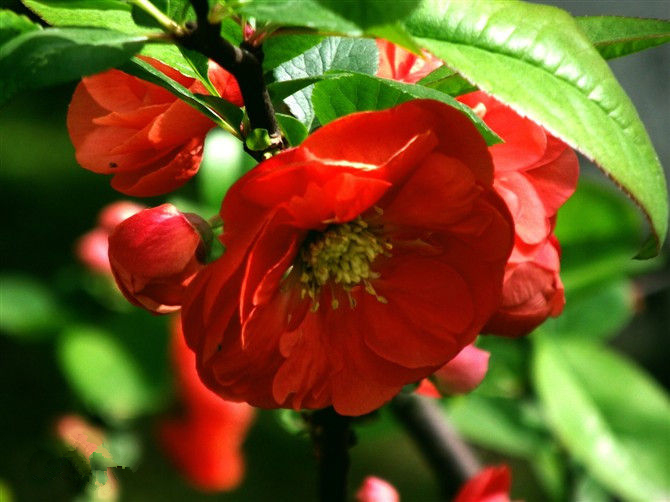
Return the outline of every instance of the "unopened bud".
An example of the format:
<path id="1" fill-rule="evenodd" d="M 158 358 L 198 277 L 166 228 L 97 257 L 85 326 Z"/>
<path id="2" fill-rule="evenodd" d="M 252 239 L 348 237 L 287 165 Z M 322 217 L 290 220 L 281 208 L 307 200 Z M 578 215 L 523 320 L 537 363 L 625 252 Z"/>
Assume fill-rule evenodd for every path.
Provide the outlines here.
<path id="1" fill-rule="evenodd" d="M 172 204 L 165 204 L 155 208 L 145 209 L 119 224 L 109 238 L 109 259 L 116 282 L 123 294 L 133 304 L 159 314 L 176 311 L 181 308 L 182 296 L 187 285 L 204 265 L 204 259 L 208 252 L 208 246 L 211 241 L 207 223 L 196 215 L 180 213 Z"/>

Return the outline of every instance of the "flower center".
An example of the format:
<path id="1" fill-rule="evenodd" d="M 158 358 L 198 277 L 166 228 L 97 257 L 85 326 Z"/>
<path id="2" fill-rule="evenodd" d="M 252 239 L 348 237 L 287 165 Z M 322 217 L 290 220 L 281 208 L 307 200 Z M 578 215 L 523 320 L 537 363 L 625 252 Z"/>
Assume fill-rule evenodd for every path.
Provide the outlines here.
<path id="1" fill-rule="evenodd" d="M 348 295 L 352 307 L 356 305 L 348 291 L 358 284 L 363 283 L 367 292 L 374 295 L 380 301 L 385 302 L 384 298 L 377 295 L 369 280 L 379 278 L 378 274 L 371 270 L 371 265 L 377 256 L 381 254 L 389 255 L 390 243 L 376 235 L 362 218 L 358 217 L 350 222 L 331 226 L 324 232 L 315 233 L 306 240 L 299 254 L 301 269 L 302 297 L 309 295 L 311 299 L 316 300 L 322 286 L 330 282 L 341 285 Z M 338 303 L 337 298 L 333 298 L 332 307 L 337 309 Z M 318 309 L 318 301 L 313 306 L 314 310 Z"/>

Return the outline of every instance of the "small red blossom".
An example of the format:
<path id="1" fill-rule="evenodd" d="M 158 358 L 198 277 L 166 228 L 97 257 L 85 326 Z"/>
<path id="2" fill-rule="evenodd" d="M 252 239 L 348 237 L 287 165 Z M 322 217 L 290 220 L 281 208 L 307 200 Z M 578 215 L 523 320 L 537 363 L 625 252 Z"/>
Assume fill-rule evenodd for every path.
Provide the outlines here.
<path id="1" fill-rule="evenodd" d="M 108 255 L 108 243 L 109 235 L 119 223 L 145 208 L 145 206 L 128 201 L 120 201 L 110 204 L 102 209 L 98 217 L 97 227 L 80 237 L 76 244 L 76 254 L 80 261 L 92 271 L 103 275 L 112 276 Z"/>
<path id="2" fill-rule="evenodd" d="M 367 476 L 364 480 L 360 488 L 356 493 L 356 502 L 400 502 L 400 497 L 395 487 L 383 479 L 373 476 Z"/>
<path id="3" fill-rule="evenodd" d="M 163 88 L 116 70 L 110 70 L 103 73 L 83 78 L 75 90 L 68 112 L 67 124 L 77 160 L 81 166 L 96 173 L 113 175 L 112 187 L 125 194 L 135 196 L 151 196 L 163 194 L 181 186 L 197 172 L 201 160 L 205 135 L 214 125 L 211 120 Z M 222 97 L 239 106 L 243 104 L 239 88 L 232 75 L 210 61 L 209 78 Z M 203 85 L 193 78 L 185 76 L 172 68 L 156 60 L 144 58 L 151 65 L 178 83 L 196 93 L 208 93 Z"/>
<path id="4" fill-rule="evenodd" d="M 379 64 L 377 74 L 378 77 L 409 83 L 416 83 L 443 64 L 441 60 L 424 51 L 422 57 L 407 51 L 385 40 L 379 39 L 376 41 L 379 52 Z"/>
<path id="5" fill-rule="evenodd" d="M 244 475 L 244 461 L 241 448 L 254 416 L 254 409 L 244 403 L 233 403 L 222 399 L 204 386 L 197 374 L 194 354 L 186 345 L 180 325 L 179 318 L 174 324 L 172 344 L 172 356 L 175 372 L 178 396 L 182 404 L 182 414 L 177 418 L 164 419 L 161 423 L 159 429 L 160 442 L 164 450 L 182 474 L 195 486 L 204 491 L 218 491 L 231 490 L 239 485 Z"/>
<path id="6" fill-rule="evenodd" d="M 483 380 L 488 370 L 490 353 L 471 344 L 467 346 L 445 365 L 432 375 L 431 380 L 424 379 L 415 392 L 431 397 L 437 397 L 468 393 L 475 389 Z"/>
<path id="7" fill-rule="evenodd" d="M 454 502 L 510 502 L 511 478 L 511 473 L 509 469 L 505 464 L 501 466 L 489 467 L 484 469 L 466 483 L 461 489 L 454 500 Z"/>
<path id="8" fill-rule="evenodd" d="M 199 373 L 206 384 L 225 398 L 268 408 L 280 407 L 317 409 L 333 405 L 341 415 L 362 415 L 382 405 L 408 384 L 432 374 L 471 342 L 499 305 L 504 267 L 512 245 L 513 229 L 507 209 L 492 188 L 493 169 L 485 142 L 469 120 L 460 111 L 435 101 L 417 100 L 383 111 L 351 114 L 322 127 L 296 148 L 277 154 L 242 177 L 228 192 L 221 207 L 226 253 L 199 273 L 187 291 L 182 320 L 188 343 L 197 353 Z"/>
<path id="9" fill-rule="evenodd" d="M 114 277 L 120 290 L 129 301 L 135 305 L 156 313 L 166 313 L 178 310 L 181 306 L 183 292 L 188 284 L 198 271 L 203 267 L 211 234 L 208 224 L 196 215 L 180 213 L 172 204 L 164 204 L 157 207 L 143 210 L 119 224 L 109 237 L 109 260 Z"/>
<path id="10" fill-rule="evenodd" d="M 477 110 L 489 127 L 506 142 L 489 147 L 495 167 L 494 187 L 507 204 L 515 223 L 515 245 L 506 268 L 502 306 L 483 329 L 487 332 L 511 336 L 523 335 L 530 332 L 547 318 L 561 314 L 565 302 L 563 285 L 560 279 L 560 246 L 553 233 L 558 208 L 574 193 L 579 175 L 579 165 L 575 152 L 564 143 L 546 132 L 543 128 L 482 92 L 477 92 L 458 97 L 460 101 Z"/>

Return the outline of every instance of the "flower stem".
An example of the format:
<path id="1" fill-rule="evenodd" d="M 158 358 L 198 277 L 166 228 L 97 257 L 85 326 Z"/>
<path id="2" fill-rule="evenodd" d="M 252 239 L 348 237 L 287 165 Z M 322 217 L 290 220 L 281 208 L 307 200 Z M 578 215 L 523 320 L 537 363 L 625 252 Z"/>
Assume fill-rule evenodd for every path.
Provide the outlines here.
<path id="1" fill-rule="evenodd" d="M 184 47 L 197 51 L 214 61 L 234 76 L 239 85 L 251 129 L 263 129 L 267 130 L 272 142 L 266 151 L 250 151 L 248 152 L 259 161 L 265 159 L 265 152 L 279 149 L 283 146 L 281 134 L 263 75 L 262 63 L 263 59 L 262 46 L 254 46 L 243 42 L 240 47 L 236 47 L 220 36 L 220 23 L 211 23 L 208 18 L 209 8 L 207 0 L 190 0 L 197 16 L 197 22 L 194 27 L 187 24 L 188 31 L 182 35 L 176 37 L 176 41 Z"/>
<path id="2" fill-rule="evenodd" d="M 349 456 L 349 448 L 353 445 L 354 437 L 351 428 L 351 418 L 340 415 L 332 408 L 327 408 L 312 413 L 308 420 L 311 426 L 311 435 L 313 440 L 315 454 L 318 464 L 318 489 L 320 502 L 343 502 L 347 500 L 347 479 L 350 461 Z"/>
<path id="3" fill-rule="evenodd" d="M 471 449 L 462 439 L 433 400 L 413 394 L 401 393 L 394 398 L 390 405 L 391 410 L 399 421 L 405 428 L 434 471 L 444 499 L 451 500 L 460 482 L 470 478 L 481 469 L 480 463 Z M 454 474 L 461 479 L 455 483 L 453 478 Z"/>

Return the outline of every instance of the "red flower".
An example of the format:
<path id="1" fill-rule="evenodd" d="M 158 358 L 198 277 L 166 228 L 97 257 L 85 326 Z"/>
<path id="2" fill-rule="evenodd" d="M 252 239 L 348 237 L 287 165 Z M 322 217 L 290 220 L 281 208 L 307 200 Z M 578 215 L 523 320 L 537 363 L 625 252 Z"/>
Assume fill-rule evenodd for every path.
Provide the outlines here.
<path id="1" fill-rule="evenodd" d="M 435 101 L 417 100 L 383 111 L 352 114 L 320 128 L 300 146 L 269 159 L 241 178 L 228 192 L 222 206 L 224 255 L 199 273 L 186 294 L 183 323 L 187 341 L 197 354 L 200 375 L 208 386 L 227 399 L 245 401 L 260 407 L 322 408 L 332 404 L 340 414 L 355 415 L 372 411 L 394 396 L 405 384 L 417 381 L 439 369 L 473 339 L 499 305 L 504 268 L 512 243 L 511 220 L 503 203 L 492 189 L 492 167 L 486 144 L 469 120 L 457 110 Z"/>
<path id="2" fill-rule="evenodd" d="M 367 476 L 356 494 L 356 502 L 400 502 L 400 497 L 395 487 L 386 481 L 380 478 L 372 476 Z"/>
<path id="3" fill-rule="evenodd" d="M 491 467 L 484 469 L 466 483 L 461 489 L 454 500 L 454 502 L 510 502 L 511 478 L 511 474 L 508 466 L 502 465 L 503 466 Z"/>
<path id="4" fill-rule="evenodd" d="M 487 374 L 490 353 L 471 344 L 465 347 L 450 361 L 436 372 L 430 380 L 424 379 L 415 392 L 431 397 L 438 397 L 450 395 L 468 393 L 477 388 Z"/>
<path id="5" fill-rule="evenodd" d="M 425 77 L 434 70 L 443 65 L 443 62 L 425 51 L 423 53 L 423 58 L 407 51 L 385 40 L 379 39 L 376 41 L 379 52 L 379 64 L 377 75 L 379 77 L 410 83 L 415 83 Z"/>
<path id="6" fill-rule="evenodd" d="M 579 170 L 578 160 L 573 150 L 531 120 L 521 117 L 508 107 L 482 92 L 473 92 L 457 99 L 476 110 L 491 129 L 503 139 L 504 143 L 489 147 L 494 163 L 494 188 L 504 199 L 513 216 L 516 236 L 514 248 L 506 271 L 502 306 L 485 327 L 485 332 L 516 337 L 528 333 L 550 316 L 559 316 L 565 302 L 563 286 L 560 279 L 560 246 L 552 234 L 557 210 L 572 194 L 576 187 Z M 422 59 L 386 41 L 378 41 L 380 55 L 378 76 L 411 83 L 416 82 L 441 65 L 441 61 L 430 55 Z"/>
<path id="7" fill-rule="evenodd" d="M 196 369 L 195 356 L 185 343 L 178 318 L 174 324 L 172 350 L 173 362 L 177 380 L 177 391 L 183 406 L 183 414 L 178 418 L 164 420 L 160 425 L 159 433 L 162 446 L 175 465 L 192 484 L 204 491 L 215 491 L 230 490 L 238 486 L 244 476 L 244 463 L 241 448 L 254 415 L 254 409 L 243 403 L 234 403 L 223 400 L 204 386 L 198 376 Z"/>
<path id="8" fill-rule="evenodd" d="M 85 168 L 98 173 L 113 175 L 112 186 L 120 192 L 135 196 L 151 196 L 165 193 L 181 186 L 197 172 L 201 160 L 205 135 L 214 125 L 208 118 L 163 88 L 116 70 L 110 70 L 103 73 L 83 78 L 75 90 L 67 117 L 68 130 L 75 149 L 76 159 Z M 217 65 L 210 62 L 209 78 L 222 97 L 239 106 L 243 105 L 240 91 L 233 77 Z M 201 83 L 153 59 L 145 58 L 155 68 L 193 92 L 208 93 Z"/>
<path id="9" fill-rule="evenodd" d="M 575 191 L 579 172 L 578 160 L 574 151 L 533 122 L 520 116 L 508 107 L 482 92 L 477 92 L 458 97 L 460 101 L 477 110 L 484 120 L 505 142 L 489 148 L 495 165 L 494 187 L 506 202 L 515 222 L 515 246 L 509 260 L 505 274 L 502 306 L 484 328 L 485 332 L 513 336 L 523 335 L 533 330 L 549 316 L 556 316 L 561 313 L 565 302 L 563 286 L 560 279 L 560 246 L 553 233 L 557 210 Z"/>
<path id="10" fill-rule="evenodd" d="M 119 223 L 145 208 L 145 206 L 128 201 L 119 201 L 108 205 L 101 211 L 98 217 L 98 226 L 85 234 L 77 241 L 76 248 L 76 254 L 83 264 L 93 271 L 105 275 L 112 276 L 108 255 L 108 243 L 109 235 Z"/>
<path id="11" fill-rule="evenodd" d="M 109 260 L 117 285 L 126 298 L 135 305 L 156 313 L 167 313 L 177 310 L 181 307 L 182 297 L 185 288 L 197 272 L 202 268 L 211 236 L 207 223 L 195 215 L 180 213 L 172 204 L 165 204 L 158 207 L 144 210 L 127 219 L 117 226 L 109 238 Z"/>

